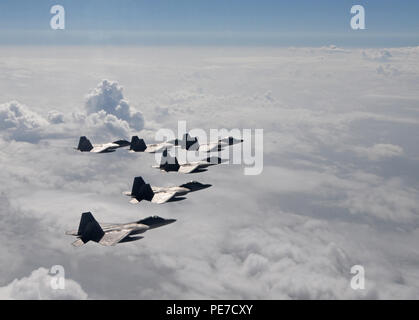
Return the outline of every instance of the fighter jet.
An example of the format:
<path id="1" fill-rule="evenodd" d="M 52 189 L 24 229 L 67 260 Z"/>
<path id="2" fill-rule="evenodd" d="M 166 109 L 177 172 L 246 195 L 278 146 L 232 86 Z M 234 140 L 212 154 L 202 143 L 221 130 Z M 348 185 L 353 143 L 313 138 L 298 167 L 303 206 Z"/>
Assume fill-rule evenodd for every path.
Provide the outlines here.
<path id="1" fill-rule="evenodd" d="M 69 235 L 76 236 L 78 239 L 71 244 L 78 248 L 89 241 L 93 241 L 105 246 L 113 246 L 119 243 L 128 242 L 138 240 L 144 237 L 140 236 L 131 237 L 134 235 L 142 234 L 148 230 L 163 226 L 175 222 L 175 219 L 166 219 L 156 216 L 149 217 L 138 221 L 124 224 L 100 224 L 96 221 L 91 212 L 86 212 L 81 215 L 79 227 L 77 231 L 67 231 L 66 234 Z"/>
<path id="2" fill-rule="evenodd" d="M 231 136 L 219 139 L 215 142 L 204 144 L 199 144 L 197 137 L 190 137 L 189 133 L 185 133 L 181 140 L 177 139 L 173 140 L 173 144 L 189 151 L 209 152 L 220 151 L 224 149 L 224 147 L 232 145 L 243 142 L 243 139 L 237 139 Z"/>
<path id="3" fill-rule="evenodd" d="M 175 139 L 168 142 L 171 143 L 176 146 L 180 146 L 183 149 L 189 150 L 189 149 L 193 148 L 194 150 L 198 148 L 199 146 L 198 140 L 197 137 L 192 137 L 188 134 L 190 133 L 185 133 L 182 138 L 183 139 Z"/>
<path id="4" fill-rule="evenodd" d="M 133 199 L 129 202 L 135 204 L 143 200 L 151 201 L 153 203 L 162 204 L 162 203 L 178 201 L 186 199 L 185 197 L 181 197 L 188 193 L 193 192 L 211 187 L 211 184 L 203 184 L 196 181 L 192 181 L 179 186 L 165 187 L 159 187 L 151 186 L 145 183 L 142 177 L 135 177 L 134 180 L 131 192 L 127 191 L 123 194 L 129 196 Z"/>
<path id="5" fill-rule="evenodd" d="M 117 148 L 125 147 L 130 145 L 129 141 L 123 140 L 119 140 L 114 142 L 102 144 L 98 144 L 92 145 L 90 141 L 84 136 L 81 136 L 79 142 L 78 147 L 74 149 L 83 152 L 102 153 L 106 153 L 115 152 Z"/>
<path id="6" fill-rule="evenodd" d="M 159 166 L 151 166 L 154 168 L 158 168 L 162 171 L 168 172 L 173 171 L 186 174 L 207 171 L 207 167 L 226 162 L 227 160 L 222 159 L 218 157 L 209 157 L 204 160 L 189 163 L 179 164 L 177 158 L 170 155 L 169 156 L 166 148 L 162 153 L 161 162 Z"/>
<path id="7" fill-rule="evenodd" d="M 131 140 L 130 147 L 130 152 L 139 152 L 156 153 L 164 151 L 162 150 L 164 149 L 172 146 L 172 144 L 165 142 L 160 143 L 156 144 L 152 144 L 146 145 L 146 144 L 143 139 L 139 139 L 138 136 L 133 136 Z"/>

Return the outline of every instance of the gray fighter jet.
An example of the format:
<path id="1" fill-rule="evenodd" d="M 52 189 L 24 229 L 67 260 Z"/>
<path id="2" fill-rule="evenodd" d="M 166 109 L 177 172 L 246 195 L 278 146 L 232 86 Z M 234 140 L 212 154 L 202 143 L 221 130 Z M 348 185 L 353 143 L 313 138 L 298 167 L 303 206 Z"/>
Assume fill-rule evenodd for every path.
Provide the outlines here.
<path id="1" fill-rule="evenodd" d="M 233 145 L 244 141 L 241 139 L 237 139 L 231 136 L 219 139 L 215 142 L 204 144 L 199 144 L 197 137 L 190 137 L 189 133 L 185 133 L 181 140 L 177 139 L 169 142 L 173 143 L 176 146 L 180 146 L 181 148 L 190 151 L 208 152 L 222 151 L 225 147 Z"/>
<path id="2" fill-rule="evenodd" d="M 182 164 L 179 164 L 177 158 L 169 155 L 167 149 L 165 149 L 162 154 L 160 166 L 152 166 L 153 168 L 157 168 L 165 172 L 170 172 L 172 171 L 186 174 L 207 171 L 207 167 L 223 163 L 227 161 L 218 157 L 209 157 L 204 160 L 193 162 L 186 163 Z"/>
<path id="3" fill-rule="evenodd" d="M 193 192 L 211 187 L 211 184 L 203 184 L 196 181 L 192 181 L 179 186 L 165 187 L 159 187 L 151 186 L 145 183 L 142 177 L 135 177 L 134 180 L 131 192 L 127 191 L 122 194 L 132 197 L 130 203 L 136 204 L 143 200 L 152 201 L 150 202 L 160 204 L 168 202 L 180 201 L 186 199 L 185 197 L 181 197 L 188 193 Z"/>
<path id="4" fill-rule="evenodd" d="M 151 144 L 147 145 L 143 139 L 139 139 L 138 136 L 133 136 L 131 140 L 130 147 L 130 152 L 139 152 L 156 153 L 161 152 L 165 149 L 172 146 L 172 144 L 167 142 L 164 142 L 156 144 Z"/>
<path id="5" fill-rule="evenodd" d="M 175 222 L 175 219 L 166 219 L 156 216 L 149 217 L 138 221 L 124 224 L 99 224 L 90 212 L 86 212 L 81 215 L 79 227 L 77 231 L 67 231 L 66 234 L 69 235 L 76 236 L 78 239 L 71 244 L 76 247 L 81 246 L 89 241 L 93 241 L 105 246 L 113 246 L 118 243 L 129 242 L 144 238 L 140 236 L 131 237 L 134 235 L 142 234 L 148 230 L 163 226 Z"/>
<path id="6" fill-rule="evenodd" d="M 117 148 L 125 147 L 130 145 L 130 142 L 125 140 L 119 140 L 114 142 L 102 144 L 98 144 L 92 145 L 90 141 L 84 136 L 82 136 L 81 138 L 80 136 L 78 147 L 74 149 L 83 152 L 102 153 L 106 153 L 115 152 Z"/>

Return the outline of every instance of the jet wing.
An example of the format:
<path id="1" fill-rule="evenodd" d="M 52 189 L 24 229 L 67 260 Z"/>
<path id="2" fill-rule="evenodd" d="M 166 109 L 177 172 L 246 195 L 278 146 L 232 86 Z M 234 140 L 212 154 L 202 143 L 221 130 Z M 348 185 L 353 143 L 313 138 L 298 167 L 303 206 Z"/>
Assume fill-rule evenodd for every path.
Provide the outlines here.
<path id="1" fill-rule="evenodd" d="M 176 192 L 174 191 L 170 192 L 161 192 L 155 193 L 153 197 L 151 202 L 154 203 L 161 204 L 167 202 L 171 199 L 176 195 Z"/>
<path id="2" fill-rule="evenodd" d="M 185 164 L 180 166 L 178 172 L 186 174 L 191 173 L 196 170 L 199 166 L 199 164 Z"/>
<path id="3" fill-rule="evenodd" d="M 199 151 L 202 152 L 209 152 L 218 151 L 218 148 L 219 144 L 217 143 L 209 143 L 211 144 L 207 144 L 201 145 L 199 147 Z"/>
<path id="4" fill-rule="evenodd" d="M 105 233 L 105 234 L 99 242 L 101 244 L 105 246 L 113 246 L 122 240 L 131 233 L 131 230 L 121 230 L 119 231 L 113 231 Z"/>
<path id="5" fill-rule="evenodd" d="M 90 152 L 97 153 L 101 153 L 109 150 L 107 149 L 110 147 L 106 146 L 97 146 L 93 148 Z"/>
<path id="6" fill-rule="evenodd" d="M 148 145 L 145 151 L 145 152 L 150 153 L 156 153 L 161 151 L 169 146 L 173 146 L 172 145 L 164 143 L 160 144 L 156 144 Z"/>

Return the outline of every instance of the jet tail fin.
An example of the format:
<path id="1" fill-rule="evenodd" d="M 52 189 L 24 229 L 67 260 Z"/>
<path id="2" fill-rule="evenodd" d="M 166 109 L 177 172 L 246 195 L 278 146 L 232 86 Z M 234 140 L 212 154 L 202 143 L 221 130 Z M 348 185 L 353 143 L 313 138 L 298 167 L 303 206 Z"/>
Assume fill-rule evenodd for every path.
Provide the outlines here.
<path id="1" fill-rule="evenodd" d="M 135 177 L 131 194 L 132 197 L 136 197 L 134 198 L 139 201 L 143 200 L 147 200 L 150 201 L 154 198 L 154 193 L 150 185 L 151 184 L 146 184 L 142 178 L 143 177 Z"/>
<path id="2" fill-rule="evenodd" d="M 160 164 L 160 168 L 166 171 L 178 171 L 180 167 L 180 166 L 176 157 L 172 157 L 168 152 L 167 148 L 163 151 Z"/>
<path id="3" fill-rule="evenodd" d="M 97 221 L 96 221 L 91 212 L 84 212 L 86 213 L 82 213 L 77 236 L 78 235 L 83 243 L 85 243 L 91 240 L 97 242 L 99 242 L 102 237 L 103 237 L 104 233 L 104 232 Z"/>
<path id="4" fill-rule="evenodd" d="M 193 137 L 188 134 L 190 133 L 186 133 L 183 135 L 181 147 L 187 150 L 197 150 L 199 149 L 199 145 L 197 137 Z"/>
<path id="5" fill-rule="evenodd" d="M 139 195 L 135 198 L 138 200 L 145 200 L 150 201 L 153 199 L 154 195 L 154 193 L 150 185 L 151 184 L 146 184 L 142 186 L 139 191 Z"/>
<path id="6" fill-rule="evenodd" d="M 79 140 L 79 144 L 78 145 L 77 150 L 84 152 L 87 152 L 92 150 L 93 149 L 93 145 L 91 143 L 86 137 L 87 136 L 81 136 Z"/>
<path id="7" fill-rule="evenodd" d="M 141 152 L 145 151 L 147 147 L 143 139 L 139 139 L 138 136 L 132 136 L 131 142 L 130 145 L 130 150 L 137 152 Z"/>
<path id="8" fill-rule="evenodd" d="M 163 151 L 161 159 L 161 165 L 163 166 L 169 164 L 173 164 L 178 165 L 178 161 L 176 157 L 172 157 L 168 152 L 167 148 Z"/>

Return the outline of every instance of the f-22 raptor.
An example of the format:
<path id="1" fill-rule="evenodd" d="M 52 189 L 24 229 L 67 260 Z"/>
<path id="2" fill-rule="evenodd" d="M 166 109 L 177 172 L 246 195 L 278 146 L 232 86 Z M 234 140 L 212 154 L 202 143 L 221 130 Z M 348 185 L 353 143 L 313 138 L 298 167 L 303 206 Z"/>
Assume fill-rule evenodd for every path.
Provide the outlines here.
<path id="1" fill-rule="evenodd" d="M 218 139 L 216 142 L 212 142 L 204 144 L 200 144 L 197 137 L 192 137 L 189 133 L 185 133 L 181 140 L 177 139 L 171 141 L 175 146 L 179 146 L 183 149 L 190 151 L 208 152 L 207 153 L 223 150 L 225 147 L 244 142 L 243 139 L 237 139 L 231 136 L 223 138 Z"/>
<path id="2" fill-rule="evenodd" d="M 207 171 L 206 167 L 207 168 L 214 165 L 223 163 L 227 161 L 218 157 L 209 157 L 204 160 L 179 164 L 177 158 L 171 156 L 168 152 L 166 148 L 162 153 L 161 162 L 159 166 L 152 166 L 153 168 L 157 168 L 165 172 L 170 172 L 172 171 L 186 174 Z"/>
<path id="3" fill-rule="evenodd" d="M 74 148 L 77 150 L 83 152 L 102 153 L 106 153 L 115 152 L 117 148 L 125 147 L 130 145 L 130 142 L 125 140 L 119 140 L 114 142 L 102 144 L 98 144 L 92 145 L 90 141 L 85 137 L 87 136 L 81 136 L 79 140 L 78 148 Z"/>
<path id="4" fill-rule="evenodd" d="M 161 152 L 165 149 L 172 146 L 172 144 L 167 142 L 164 142 L 156 144 L 149 144 L 147 145 L 143 139 L 139 139 L 138 136 L 132 136 L 131 142 L 130 145 L 130 152 L 140 152 L 153 153 L 157 153 Z"/>
<path id="5" fill-rule="evenodd" d="M 178 201 L 186 199 L 185 197 L 181 197 L 188 193 L 197 191 L 211 187 L 211 184 L 203 184 L 196 181 L 192 181 L 179 186 L 165 187 L 157 187 L 146 184 L 142 177 L 135 177 L 134 180 L 131 193 L 130 191 L 124 192 L 124 195 L 130 196 L 132 198 L 130 202 L 134 204 L 138 203 L 143 200 L 151 201 L 153 203 L 162 204 L 162 203 Z"/>
<path id="6" fill-rule="evenodd" d="M 156 216 L 149 217 L 135 222 L 120 224 L 100 224 L 96 221 L 91 212 L 86 212 L 81 215 L 79 227 L 77 231 L 67 231 L 66 234 L 69 235 L 76 236 L 78 239 L 71 244 L 78 248 L 89 241 L 93 241 L 105 246 L 113 246 L 119 243 L 134 241 L 142 239 L 142 236 L 131 237 L 134 235 L 142 234 L 148 230 L 160 227 L 175 222 L 175 219 L 166 219 Z"/>

